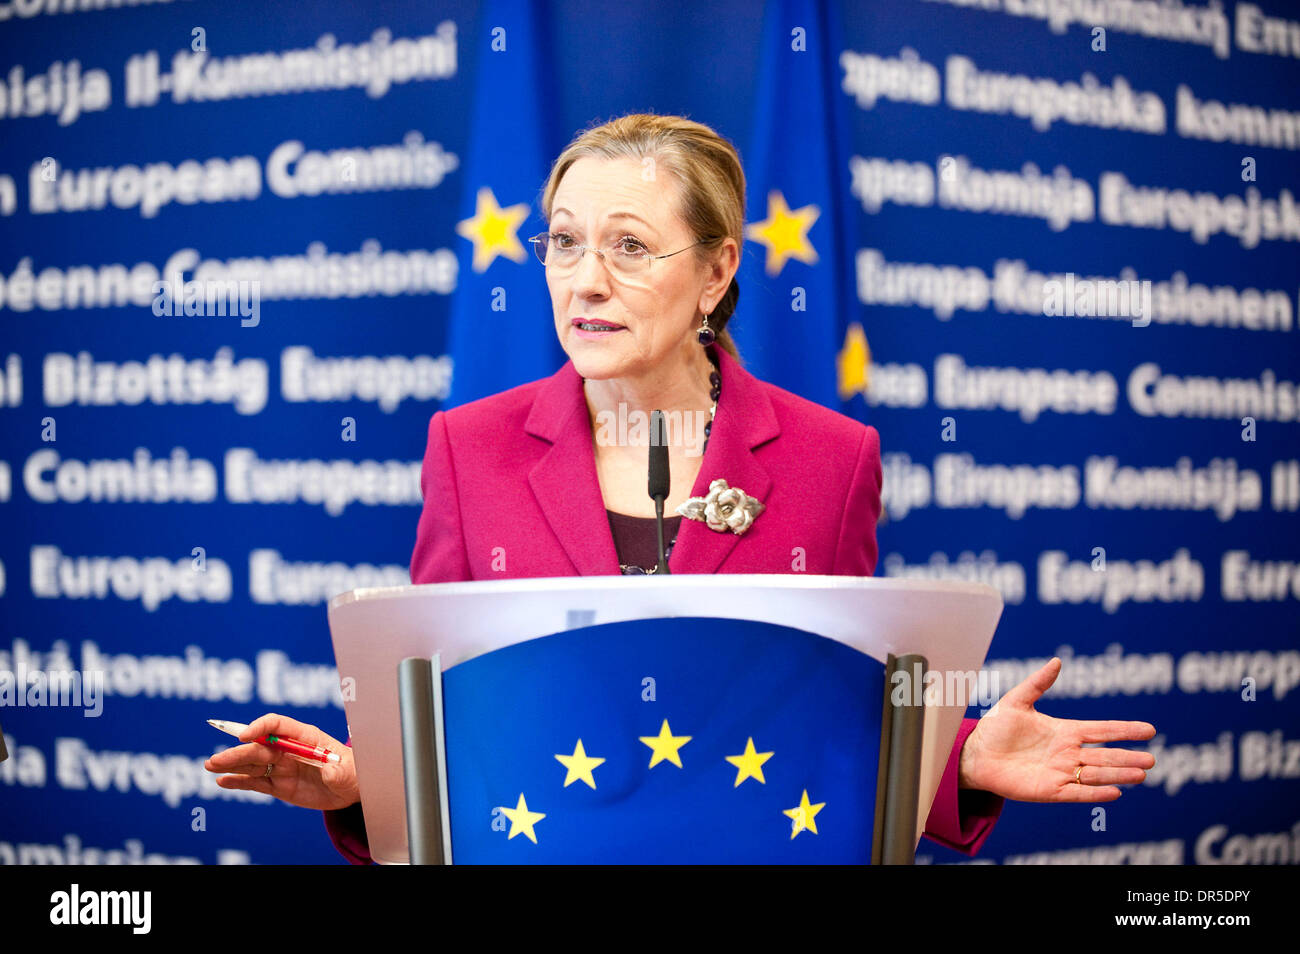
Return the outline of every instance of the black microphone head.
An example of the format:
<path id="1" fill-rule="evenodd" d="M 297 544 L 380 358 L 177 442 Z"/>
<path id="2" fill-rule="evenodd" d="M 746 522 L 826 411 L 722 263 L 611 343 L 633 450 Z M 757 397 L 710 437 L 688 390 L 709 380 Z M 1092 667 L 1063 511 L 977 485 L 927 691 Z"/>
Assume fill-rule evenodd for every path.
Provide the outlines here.
<path id="1" fill-rule="evenodd" d="M 666 499 L 669 493 L 670 483 L 669 463 L 665 419 L 662 411 L 656 409 L 651 413 L 648 483 L 648 493 L 652 498 Z"/>

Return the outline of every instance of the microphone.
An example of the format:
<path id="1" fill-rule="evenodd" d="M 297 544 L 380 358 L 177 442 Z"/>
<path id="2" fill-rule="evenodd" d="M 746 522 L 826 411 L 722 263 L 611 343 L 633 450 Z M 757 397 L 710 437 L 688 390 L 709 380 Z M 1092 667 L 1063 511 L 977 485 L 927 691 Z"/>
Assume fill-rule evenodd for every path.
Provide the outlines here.
<path id="1" fill-rule="evenodd" d="M 662 410 L 655 410 L 651 413 L 648 482 L 648 493 L 655 500 L 658 542 L 658 561 L 654 575 L 670 574 L 665 555 L 663 524 L 663 507 L 670 488 L 670 475 L 668 451 L 664 416 Z"/>

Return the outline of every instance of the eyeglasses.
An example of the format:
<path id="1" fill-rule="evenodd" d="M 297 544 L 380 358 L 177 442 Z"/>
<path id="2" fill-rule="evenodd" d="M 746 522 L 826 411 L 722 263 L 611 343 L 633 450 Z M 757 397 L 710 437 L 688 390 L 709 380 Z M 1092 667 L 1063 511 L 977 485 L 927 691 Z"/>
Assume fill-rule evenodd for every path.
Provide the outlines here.
<path id="1" fill-rule="evenodd" d="M 648 275 L 651 261 L 674 256 L 712 240 L 705 239 L 672 253 L 653 255 L 645 245 L 631 236 L 622 237 L 608 249 L 603 250 L 575 243 L 572 235 L 566 232 L 544 232 L 529 239 L 538 260 L 549 269 L 561 274 L 573 271 L 589 249 L 597 255 L 613 273 L 628 278 L 644 278 Z"/>

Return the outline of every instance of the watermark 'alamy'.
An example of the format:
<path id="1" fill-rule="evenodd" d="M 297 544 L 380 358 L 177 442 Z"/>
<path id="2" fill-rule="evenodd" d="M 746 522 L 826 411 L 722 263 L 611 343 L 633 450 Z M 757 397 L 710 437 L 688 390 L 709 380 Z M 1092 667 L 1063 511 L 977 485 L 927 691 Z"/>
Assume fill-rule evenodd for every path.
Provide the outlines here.
<path id="1" fill-rule="evenodd" d="M 596 414 L 596 442 L 598 446 L 650 446 L 650 414 L 639 410 L 629 410 L 625 403 L 619 402 L 617 414 L 609 409 Z M 709 411 L 692 411 L 686 412 L 673 410 L 664 412 L 667 447 L 683 446 L 687 457 L 700 456 L 705 438 L 704 429 L 710 418 Z"/>
<path id="2" fill-rule="evenodd" d="M 1043 315 L 1050 317 L 1130 317 L 1134 327 L 1144 327 L 1150 324 L 1152 309 L 1152 282 L 1148 280 L 1101 280 L 1077 278 L 1074 273 L 1066 273 L 1061 281 L 1053 279 L 1043 282 Z"/>
<path id="3" fill-rule="evenodd" d="M 890 702 L 895 706 L 959 707 L 980 706 L 982 715 L 1001 698 L 1001 676 L 997 670 L 964 671 L 931 669 L 924 671 L 918 662 L 909 669 L 901 668 L 891 674 Z"/>
<path id="4" fill-rule="evenodd" d="M 148 934 L 151 929 L 151 891 L 145 890 L 94 891 L 90 890 L 82 891 L 78 883 L 72 883 L 69 891 L 56 891 L 50 895 L 51 908 L 49 918 L 52 925 L 121 925 L 130 927 L 133 934 Z"/>
<path id="5" fill-rule="evenodd" d="M 154 282 L 150 288 L 153 294 L 152 309 L 154 316 L 193 317 L 241 316 L 241 327 L 256 327 L 260 322 L 260 280 L 192 280 L 187 282 L 178 274 L 174 278 Z"/>
<path id="6" fill-rule="evenodd" d="M 103 712 L 104 671 L 47 670 L 29 669 L 20 658 L 15 670 L 0 669 L 0 707 L 84 707 L 83 717 L 97 719 Z"/>

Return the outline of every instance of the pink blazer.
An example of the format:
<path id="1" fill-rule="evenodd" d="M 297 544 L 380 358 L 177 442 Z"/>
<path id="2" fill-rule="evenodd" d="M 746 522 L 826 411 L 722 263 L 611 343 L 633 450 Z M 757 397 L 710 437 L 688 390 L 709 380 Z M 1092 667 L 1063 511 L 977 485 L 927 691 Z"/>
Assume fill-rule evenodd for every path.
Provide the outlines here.
<path id="1" fill-rule="evenodd" d="M 618 561 L 596 473 L 592 430 L 580 376 L 569 361 L 554 375 L 432 416 L 422 474 L 423 507 L 410 568 L 413 583 L 533 577 L 619 574 Z M 706 496 L 711 481 L 719 477 L 767 505 L 744 535 L 713 531 L 701 522 L 684 518 L 668 564 L 673 573 L 794 573 L 872 576 L 877 559 L 875 528 L 881 507 L 882 470 L 877 430 L 753 377 L 730 355 L 715 345 L 722 385 L 715 420 L 692 496 Z M 928 818 L 925 834 L 938 842 L 973 855 L 992 830 L 1003 800 L 982 792 L 957 792 L 959 750 L 976 723 L 965 719 Z"/>
<path id="2" fill-rule="evenodd" d="M 592 430 L 580 378 L 570 361 L 553 376 L 432 416 L 422 478 L 424 501 L 411 567 L 412 582 L 618 574 L 618 561 L 596 474 Z M 692 496 L 706 496 L 711 480 L 720 477 L 768 505 L 743 536 L 713 531 L 702 522 L 684 519 L 669 564 L 673 573 L 790 573 L 800 548 L 806 573 L 870 576 L 877 560 L 875 525 L 880 509 L 881 469 L 877 431 L 755 378 L 716 345 L 722 386 L 716 417 Z"/>

